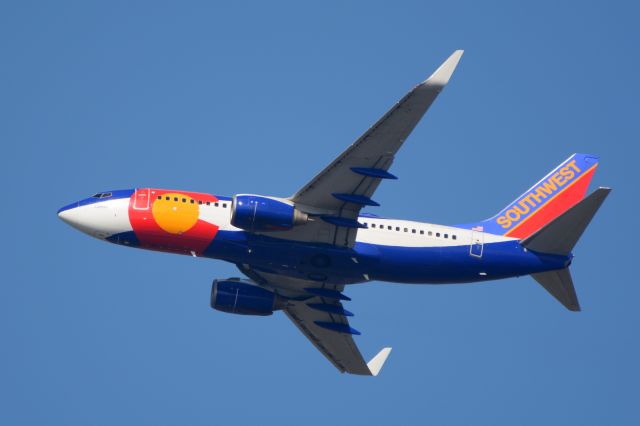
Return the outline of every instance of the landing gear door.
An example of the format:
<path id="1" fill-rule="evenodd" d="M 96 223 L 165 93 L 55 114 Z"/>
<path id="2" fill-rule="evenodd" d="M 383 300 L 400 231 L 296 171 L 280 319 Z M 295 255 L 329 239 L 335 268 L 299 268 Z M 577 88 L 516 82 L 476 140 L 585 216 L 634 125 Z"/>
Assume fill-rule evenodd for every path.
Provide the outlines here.
<path id="1" fill-rule="evenodd" d="M 478 258 L 482 257 L 483 252 L 484 238 L 484 233 L 481 231 L 476 229 L 472 229 L 471 239 L 470 246 L 470 255 Z"/>
<path id="2" fill-rule="evenodd" d="M 150 189 L 146 188 L 140 189 L 140 188 L 136 190 L 134 200 L 133 209 L 138 210 L 148 210 L 150 202 Z"/>

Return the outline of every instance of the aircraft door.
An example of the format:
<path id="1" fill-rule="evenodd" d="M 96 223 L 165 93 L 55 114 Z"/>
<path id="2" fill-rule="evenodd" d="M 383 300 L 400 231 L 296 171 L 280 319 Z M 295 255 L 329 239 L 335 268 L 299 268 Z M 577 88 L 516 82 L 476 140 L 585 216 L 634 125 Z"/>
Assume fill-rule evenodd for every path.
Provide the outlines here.
<path id="1" fill-rule="evenodd" d="M 470 246 L 470 255 L 478 258 L 482 257 L 483 251 L 484 237 L 484 233 L 481 231 L 473 229 L 475 230 L 472 230 Z"/>
<path id="2" fill-rule="evenodd" d="M 138 210 L 148 210 L 150 202 L 150 189 L 148 188 L 140 189 L 140 188 L 136 190 L 134 200 L 133 209 Z"/>

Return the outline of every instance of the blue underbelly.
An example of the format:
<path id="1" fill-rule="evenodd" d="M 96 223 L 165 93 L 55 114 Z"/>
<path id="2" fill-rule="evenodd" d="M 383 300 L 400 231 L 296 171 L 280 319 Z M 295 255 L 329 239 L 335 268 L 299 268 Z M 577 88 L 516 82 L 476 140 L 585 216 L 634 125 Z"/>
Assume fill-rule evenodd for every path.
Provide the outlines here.
<path id="1" fill-rule="evenodd" d="M 481 257 L 471 255 L 470 246 L 424 247 L 404 247 L 357 243 L 353 249 L 339 248 L 325 244 L 303 243 L 232 231 L 220 231 L 202 255 L 238 264 L 247 264 L 259 271 L 274 273 L 301 279 L 338 284 L 350 284 L 375 280 L 406 283 L 457 283 L 481 281 L 524 275 L 542 271 L 563 268 L 568 264 L 568 257 L 539 254 L 526 250 L 516 241 L 484 244 Z M 136 247 L 135 241 L 128 241 L 125 234 L 109 241 Z"/>
<path id="2" fill-rule="evenodd" d="M 482 256 L 472 256 L 468 245 L 440 247 L 404 247 L 357 243 L 353 249 L 336 248 L 330 245 L 295 242 L 237 232 L 223 232 L 207 251 L 208 255 L 238 263 L 246 263 L 264 271 L 305 279 L 330 282 L 336 284 L 347 284 L 375 280 L 409 283 L 452 283 L 482 281 L 517 276 L 566 267 L 567 257 L 539 254 L 526 250 L 516 241 L 484 244 Z"/>
<path id="3" fill-rule="evenodd" d="M 470 255 L 470 246 L 426 247 L 408 247 L 378 246 L 380 257 L 379 268 L 371 273 L 372 279 L 388 281 L 411 283 L 452 283 L 482 281 L 524 275 L 545 270 L 558 269 L 565 266 L 566 258 L 559 256 L 537 254 L 523 249 L 517 241 L 484 244 L 481 257 Z"/>

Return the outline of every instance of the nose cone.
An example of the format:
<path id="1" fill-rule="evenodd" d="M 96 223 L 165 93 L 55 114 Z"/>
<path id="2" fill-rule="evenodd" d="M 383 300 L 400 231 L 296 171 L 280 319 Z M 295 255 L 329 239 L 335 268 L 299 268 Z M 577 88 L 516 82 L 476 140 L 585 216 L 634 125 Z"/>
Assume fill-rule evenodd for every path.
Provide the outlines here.
<path id="1" fill-rule="evenodd" d="M 113 211 L 102 203 L 96 203 L 88 205 L 84 205 L 85 199 L 65 206 L 58 210 L 58 217 L 66 223 L 78 230 L 93 237 L 101 239 L 105 238 L 108 234 L 104 228 L 110 226 L 114 215 Z"/>
<path id="2" fill-rule="evenodd" d="M 132 230 L 129 220 L 128 215 L 129 202 L 132 191 L 114 191 L 107 193 L 99 193 L 100 197 L 95 196 L 72 203 L 59 209 L 57 213 L 59 218 L 66 223 L 76 229 L 95 238 L 102 239 L 106 239 L 113 235 Z"/>
<path id="3" fill-rule="evenodd" d="M 65 212 L 67 212 L 79 206 L 79 202 L 75 202 L 73 203 L 72 203 L 60 208 L 57 212 L 58 216 L 62 219 L 64 220 L 65 215 L 66 216 Z"/>
<path id="4" fill-rule="evenodd" d="M 81 210 L 79 207 L 79 202 L 75 202 L 65 206 L 59 209 L 57 213 L 59 218 L 71 226 L 83 232 L 87 232 L 87 227 L 82 218 Z"/>

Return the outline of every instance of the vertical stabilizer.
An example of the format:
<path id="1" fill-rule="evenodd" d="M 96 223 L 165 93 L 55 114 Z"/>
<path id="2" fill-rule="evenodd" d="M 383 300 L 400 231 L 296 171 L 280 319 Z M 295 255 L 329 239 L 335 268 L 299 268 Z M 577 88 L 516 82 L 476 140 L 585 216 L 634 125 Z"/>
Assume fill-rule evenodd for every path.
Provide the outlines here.
<path id="1" fill-rule="evenodd" d="M 474 227 L 482 227 L 485 232 L 521 239 L 525 239 L 549 223 L 577 203 L 584 197 L 591 179 L 598 164 L 598 156 L 577 153 L 568 158 L 493 217 L 482 222 L 470 225 Z"/>

